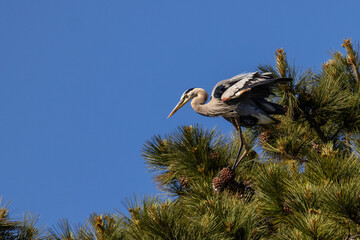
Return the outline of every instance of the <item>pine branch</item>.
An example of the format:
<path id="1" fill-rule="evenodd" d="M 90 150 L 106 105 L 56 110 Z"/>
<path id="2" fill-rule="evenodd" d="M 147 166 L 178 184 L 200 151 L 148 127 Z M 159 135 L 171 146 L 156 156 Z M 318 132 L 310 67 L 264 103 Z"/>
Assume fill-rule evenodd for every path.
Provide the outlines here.
<path id="1" fill-rule="evenodd" d="M 357 52 L 355 50 L 354 52 L 352 41 L 351 43 L 351 38 L 347 39 L 344 39 L 344 41 L 342 45 L 346 50 L 347 54 L 346 59 L 347 63 L 351 65 L 353 73 L 358 84 L 360 85 L 360 78 L 358 69 L 359 61 L 359 57 Z"/>
<path id="2" fill-rule="evenodd" d="M 287 76 L 287 72 L 289 67 L 288 66 L 285 50 L 281 48 L 275 51 L 276 67 L 276 69 L 278 73 L 282 78 L 286 78 Z"/>
<path id="3" fill-rule="evenodd" d="M 164 138 L 159 136 L 154 137 L 151 141 L 147 141 L 144 147 L 143 154 L 149 169 L 156 174 L 154 178 L 156 182 L 162 190 L 175 195 L 182 195 L 187 188 L 191 187 L 191 183 L 197 181 L 202 181 L 208 177 L 214 177 L 219 170 L 227 166 L 232 153 L 227 139 L 215 130 L 207 130 L 197 125 L 195 126 L 182 126 L 174 133 Z M 186 187 L 184 184 L 186 181 Z"/>

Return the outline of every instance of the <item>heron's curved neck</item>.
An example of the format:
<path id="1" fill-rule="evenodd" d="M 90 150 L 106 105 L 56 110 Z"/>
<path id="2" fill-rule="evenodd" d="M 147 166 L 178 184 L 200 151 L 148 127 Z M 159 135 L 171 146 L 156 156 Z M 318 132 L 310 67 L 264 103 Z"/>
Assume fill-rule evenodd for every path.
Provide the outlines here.
<path id="1" fill-rule="evenodd" d="M 208 110 L 207 104 L 205 104 L 208 98 L 208 94 L 207 93 L 204 89 L 200 88 L 196 88 L 195 90 L 197 95 L 191 102 L 191 105 L 194 110 L 198 113 L 202 115 L 208 116 L 212 116 L 212 115 Z"/>

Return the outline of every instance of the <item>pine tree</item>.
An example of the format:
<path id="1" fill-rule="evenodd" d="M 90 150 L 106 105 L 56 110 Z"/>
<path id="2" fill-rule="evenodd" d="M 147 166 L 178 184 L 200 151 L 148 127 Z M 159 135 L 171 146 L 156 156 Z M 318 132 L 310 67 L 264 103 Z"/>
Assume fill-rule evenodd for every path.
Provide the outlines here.
<path id="1" fill-rule="evenodd" d="M 360 120 L 360 101 L 359 56 L 350 39 L 345 39 L 342 45 L 345 49 L 345 55 L 338 51 L 332 51 L 330 60 L 322 65 L 319 73 L 309 69 L 300 71 L 289 63 L 284 49 L 275 50 L 275 66 L 262 65 L 258 68 L 260 72 L 271 72 L 278 77 L 289 77 L 295 79 L 291 83 L 276 90 L 276 96 L 273 100 L 283 105 L 286 110 L 285 116 L 278 117 L 281 123 L 273 126 L 245 129 L 245 136 L 252 150 L 233 174 L 226 169 L 235 157 L 239 139 L 235 133 L 228 138 L 216 130 L 208 130 L 198 125 L 180 127 L 174 132 L 165 136 L 156 136 L 145 143 L 143 153 L 147 166 L 154 174 L 154 180 L 160 189 L 170 195 L 164 199 L 148 197 L 141 200 L 133 200 L 128 203 L 129 215 L 124 214 L 122 220 L 125 224 L 126 237 L 130 239 L 360 239 L 360 136 L 359 132 Z M 216 185 L 219 191 L 214 191 L 212 185 Z"/>

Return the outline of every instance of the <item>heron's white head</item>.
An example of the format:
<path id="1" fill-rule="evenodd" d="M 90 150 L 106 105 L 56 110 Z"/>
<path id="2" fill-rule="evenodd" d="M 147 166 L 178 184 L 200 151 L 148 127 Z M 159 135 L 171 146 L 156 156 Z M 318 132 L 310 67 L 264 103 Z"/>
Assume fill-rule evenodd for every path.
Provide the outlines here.
<path id="1" fill-rule="evenodd" d="M 191 88 L 187 90 L 182 94 L 182 95 L 179 102 L 178 103 L 169 115 L 168 118 L 169 118 L 178 110 L 182 107 L 188 102 L 195 97 L 196 97 L 195 88 Z"/>

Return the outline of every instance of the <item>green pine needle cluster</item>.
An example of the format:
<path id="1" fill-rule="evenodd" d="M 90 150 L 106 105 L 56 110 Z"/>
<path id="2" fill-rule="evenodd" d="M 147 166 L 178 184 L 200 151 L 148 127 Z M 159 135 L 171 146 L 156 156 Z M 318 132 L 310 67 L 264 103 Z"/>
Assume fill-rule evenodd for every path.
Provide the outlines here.
<path id="1" fill-rule="evenodd" d="M 19 240 L 17 239 L 26 240 L 41 239 L 45 231 L 44 227 L 37 224 L 39 218 L 28 213 L 23 216 L 22 220 L 18 220 L 9 214 L 9 203 L 3 204 L 0 197 L 0 240 Z"/>
<path id="2" fill-rule="evenodd" d="M 293 77 L 294 81 L 275 90 L 276 94 L 272 100 L 284 106 L 286 112 L 284 116 L 277 116 L 280 124 L 268 126 L 259 126 L 249 129 L 244 129 L 244 135 L 251 151 L 236 169 L 234 182 L 222 191 L 213 191 L 212 180 L 219 175 L 220 171 L 233 163 L 239 144 L 239 137 L 235 130 L 232 136 L 226 136 L 215 129 L 209 130 L 199 125 L 181 126 L 173 132 L 163 136 L 157 135 L 144 143 L 143 154 L 146 165 L 153 174 L 155 183 L 164 194 L 156 197 L 132 197 L 122 203 L 128 211 L 102 214 L 92 214 L 84 224 L 74 225 L 65 220 L 45 231 L 36 226 L 36 218 L 31 218 L 17 222 L 9 219 L 7 206 L 0 208 L 0 239 L 71 239 L 91 240 L 124 239 L 245 239 L 340 239 L 360 239 L 360 109 L 359 48 L 353 45 L 351 39 L 345 39 L 342 45 L 344 52 L 334 50 L 330 52 L 331 59 L 321 65 L 320 71 L 316 72 L 312 69 L 300 70 L 288 62 L 286 53 L 282 48 L 275 51 L 275 66 L 262 65 L 257 68 L 261 72 L 272 72 L 276 77 Z"/>

